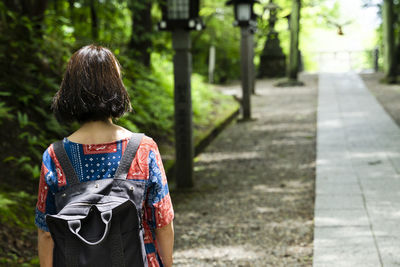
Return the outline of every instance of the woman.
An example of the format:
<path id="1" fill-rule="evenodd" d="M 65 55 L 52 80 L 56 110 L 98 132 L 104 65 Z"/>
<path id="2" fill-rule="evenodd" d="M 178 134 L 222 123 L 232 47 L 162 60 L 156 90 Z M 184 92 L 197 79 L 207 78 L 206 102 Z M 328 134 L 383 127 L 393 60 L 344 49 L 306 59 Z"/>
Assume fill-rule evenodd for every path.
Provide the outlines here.
<path id="1" fill-rule="evenodd" d="M 112 122 L 131 110 L 129 96 L 122 81 L 119 62 L 109 50 L 101 46 L 89 45 L 74 53 L 69 61 L 59 90 L 53 100 L 52 109 L 58 121 L 62 123 L 79 122 L 81 127 L 69 136 L 63 139 L 63 145 L 81 182 L 93 180 L 112 178 L 132 133 L 124 128 L 116 125 Z M 173 226 L 172 222 L 174 215 L 166 178 L 158 148 L 155 142 L 150 138 L 145 136 L 141 142 L 135 158 L 132 162 L 127 179 L 145 180 L 146 185 L 142 224 L 145 232 L 144 237 L 145 247 L 149 266 L 171 266 L 174 237 Z M 50 145 L 43 154 L 37 206 L 36 207 L 35 223 L 38 227 L 38 249 L 41 266 L 52 266 L 54 244 L 45 221 L 46 214 L 56 214 L 56 209 L 54 199 L 54 194 L 64 189 L 67 185 L 58 160 L 55 155 L 53 145 Z"/>

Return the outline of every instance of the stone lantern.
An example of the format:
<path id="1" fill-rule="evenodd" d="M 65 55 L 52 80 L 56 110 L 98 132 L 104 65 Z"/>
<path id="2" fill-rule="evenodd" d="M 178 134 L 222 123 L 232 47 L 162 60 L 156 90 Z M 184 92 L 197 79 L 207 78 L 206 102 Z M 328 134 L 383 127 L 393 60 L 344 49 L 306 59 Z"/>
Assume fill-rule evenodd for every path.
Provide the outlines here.
<path id="1" fill-rule="evenodd" d="M 258 72 L 258 78 L 267 77 L 281 77 L 285 76 L 286 72 L 286 58 L 281 48 L 278 34 L 275 30 L 275 25 L 277 21 L 277 14 L 280 8 L 280 7 L 271 0 L 264 8 L 264 14 L 267 10 L 269 13 L 269 18 L 268 20 L 269 26 L 266 43 L 265 42 L 264 48 L 260 57 L 260 64 Z"/>
<path id="2" fill-rule="evenodd" d="M 175 155 L 176 161 L 174 166 L 176 182 L 178 188 L 189 188 L 193 186 L 193 163 L 194 153 L 193 130 L 192 114 L 191 87 L 191 75 L 192 65 L 191 46 L 190 31 L 203 29 L 204 25 L 199 16 L 199 0 L 165 0 L 161 2 L 162 19 L 158 24 L 158 30 L 172 31 L 172 46 L 175 52 L 173 61 L 174 63 L 174 107 Z"/>
<path id="3" fill-rule="evenodd" d="M 251 94 L 254 90 L 255 86 L 254 63 L 253 56 L 254 58 L 254 41 L 253 35 L 257 27 L 256 17 L 257 17 L 253 10 L 253 5 L 259 1 L 255 0 L 231 0 L 226 2 L 226 5 L 233 5 L 235 18 L 234 26 L 239 26 L 241 30 L 241 70 L 242 96 L 242 102 L 241 100 L 243 115 L 243 120 L 251 120 Z"/>

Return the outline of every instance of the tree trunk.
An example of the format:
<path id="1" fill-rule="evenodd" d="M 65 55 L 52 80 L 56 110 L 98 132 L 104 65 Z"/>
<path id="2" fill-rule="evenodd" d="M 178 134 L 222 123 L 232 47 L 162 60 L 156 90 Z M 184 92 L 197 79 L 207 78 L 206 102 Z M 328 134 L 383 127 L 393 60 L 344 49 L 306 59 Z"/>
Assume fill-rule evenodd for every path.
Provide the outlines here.
<path id="1" fill-rule="evenodd" d="M 297 80 L 298 76 L 299 66 L 299 40 L 300 22 L 300 18 L 301 0 L 292 0 L 292 12 L 290 18 L 290 50 L 289 63 L 288 76 L 289 80 Z"/>
<path id="2" fill-rule="evenodd" d="M 59 16 L 60 6 L 59 0 L 53 0 L 53 8 L 57 17 Z"/>
<path id="3" fill-rule="evenodd" d="M 71 25 L 74 25 L 74 2 L 76 1 L 72 0 L 68 0 L 69 6 L 69 14 Z"/>
<path id="4" fill-rule="evenodd" d="M 42 37 L 43 34 L 42 29 L 43 31 L 42 26 L 44 18 L 44 14 L 46 10 L 48 2 L 47 0 L 35 0 L 33 6 L 33 11 L 32 20 L 34 21 L 35 33 L 37 37 Z"/>
<path id="5" fill-rule="evenodd" d="M 132 13 L 132 30 L 131 39 L 128 46 L 131 50 L 133 57 L 144 65 L 148 67 L 150 66 L 150 54 L 152 43 L 151 36 L 152 28 L 151 11 L 152 5 L 152 1 L 148 0 L 138 0 L 133 3 L 130 8 Z"/>
<path id="6" fill-rule="evenodd" d="M 47 8 L 48 0 L 34 0 L 30 1 L 26 0 L 7 0 L 3 2 L 7 8 L 17 13 L 21 16 L 25 16 L 29 18 L 33 23 L 33 31 L 34 29 L 33 35 L 36 37 L 41 38 L 43 34 L 42 29 L 42 25 L 44 18 L 44 14 Z"/>
<path id="7" fill-rule="evenodd" d="M 384 57 L 384 68 L 385 78 L 387 82 L 391 83 L 395 81 L 395 77 L 394 42 L 394 27 L 393 0 L 384 0 L 383 7 L 383 35 Z"/>
<path id="8" fill-rule="evenodd" d="M 98 18 L 96 9 L 95 4 L 95 0 L 90 0 L 90 4 L 91 22 L 91 28 L 92 38 L 95 42 L 98 38 L 99 33 L 98 24 Z"/>

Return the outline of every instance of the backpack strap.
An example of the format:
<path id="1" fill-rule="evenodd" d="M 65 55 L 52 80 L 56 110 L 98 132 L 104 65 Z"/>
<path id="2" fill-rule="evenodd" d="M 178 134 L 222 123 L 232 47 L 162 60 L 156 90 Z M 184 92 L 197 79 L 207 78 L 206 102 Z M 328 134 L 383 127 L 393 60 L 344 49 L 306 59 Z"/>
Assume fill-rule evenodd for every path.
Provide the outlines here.
<path id="1" fill-rule="evenodd" d="M 127 176 L 133 160 L 134 159 L 139 146 L 144 135 L 144 134 L 133 133 L 131 138 L 128 143 L 119 165 L 114 176 L 114 179 L 122 179 L 126 180 Z"/>
<path id="2" fill-rule="evenodd" d="M 79 183 L 79 180 L 77 175 L 65 150 L 62 139 L 61 140 L 54 143 L 53 144 L 54 151 L 57 158 L 66 177 L 66 182 L 67 180 L 68 185 L 71 185 Z"/>

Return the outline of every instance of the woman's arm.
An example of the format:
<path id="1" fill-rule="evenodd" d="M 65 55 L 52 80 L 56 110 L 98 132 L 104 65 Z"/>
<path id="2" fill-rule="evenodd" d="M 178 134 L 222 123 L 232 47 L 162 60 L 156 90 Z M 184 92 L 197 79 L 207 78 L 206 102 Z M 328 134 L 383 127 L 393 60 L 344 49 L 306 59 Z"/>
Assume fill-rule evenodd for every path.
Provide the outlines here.
<path id="1" fill-rule="evenodd" d="M 53 265 L 53 250 L 54 244 L 51 236 L 49 232 L 44 231 L 40 229 L 38 229 L 38 252 L 39 256 L 40 264 L 41 267 L 52 267 Z"/>
<path id="2" fill-rule="evenodd" d="M 164 266 L 169 267 L 171 267 L 173 263 L 173 259 L 172 255 L 173 253 L 174 237 L 174 233 L 173 224 L 171 221 L 171 223 L 161 228 L 159 228 L 155 229 L 156 235 L 156 239 L 160 255 L 162 259 Z"/>

